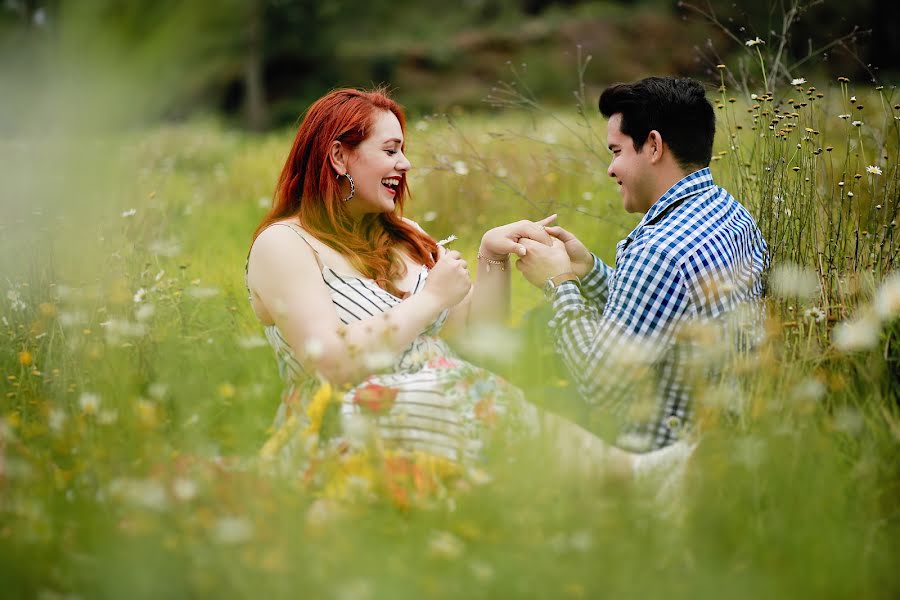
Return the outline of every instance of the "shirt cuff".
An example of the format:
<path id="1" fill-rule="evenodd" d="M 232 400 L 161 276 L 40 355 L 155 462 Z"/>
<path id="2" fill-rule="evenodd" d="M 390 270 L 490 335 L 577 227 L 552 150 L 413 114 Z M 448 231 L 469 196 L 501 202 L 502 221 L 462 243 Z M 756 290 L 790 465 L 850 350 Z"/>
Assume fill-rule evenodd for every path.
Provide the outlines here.
<path id="1" fill-rule="evenodd" d="M 606 276 L 602 261 L 594 255 L 592 254 L 594 261 L 593 268 L 580 280 L 583 287 L 592 288 L 600 286 L 605 283 Z"/>
<path id="2" fill-rule="evenodd" d="M 553 330 L 557 327 L 557 320 L 562 313 L 568 310 L 585 308 L 585 302 L 578 285 L 573 281 L 565 281 L 555 288 L 551 304 L 554 316 L 547 325 Z"/>
<path id="3" fill-rule="evenodd" d="M 586 301 L 601 307 L 605 304 L 608 291 L 609 280 L 611 269 L 604 264 L 601 260 L 594 255 L 594 266 L 581 280 L 581 292 Z"/>

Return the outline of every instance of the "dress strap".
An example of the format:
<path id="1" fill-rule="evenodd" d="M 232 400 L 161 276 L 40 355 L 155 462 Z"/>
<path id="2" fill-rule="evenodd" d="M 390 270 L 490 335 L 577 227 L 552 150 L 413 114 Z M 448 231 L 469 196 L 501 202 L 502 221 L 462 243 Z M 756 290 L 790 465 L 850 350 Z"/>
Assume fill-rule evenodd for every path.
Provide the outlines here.
<path id="1" fill-rule="evenodd" d="M 292 223 L 274 223 L 269 226 L 282 226 L 287 227 L 296 233 L 310 248 L 313 252 L 317 263 L 321 271 L 325 267 L 321 259 L 319 252 L 307 238 L 304 231 L 298 226 Z"/>
<path id="2" fill-rule="evenodd" d="M 306 244 L 310 247 L 314 254 L 317 263 L 321 271 L 325 268 L 317 249 L 312 245 L 298 226 L 290 223 L 274 223 L 266 227 L 281 226 L 288 227 L 301 237 Z M 249 272 L 249 261 L 250 253 L 249 250 L 245 262 L 245 286 L 248 292 L 248 297 L 252 302 L 252 293 L 250 289 L 248 278 Z"/>

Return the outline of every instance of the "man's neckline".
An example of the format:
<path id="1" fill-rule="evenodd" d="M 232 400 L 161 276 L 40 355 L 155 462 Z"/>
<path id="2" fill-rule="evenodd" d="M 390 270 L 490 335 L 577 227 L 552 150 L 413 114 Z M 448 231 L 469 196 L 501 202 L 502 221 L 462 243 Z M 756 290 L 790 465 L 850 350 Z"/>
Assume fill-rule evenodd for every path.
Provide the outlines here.
<path id="1" fill-rule="evenodd" d="M 632 232 L 633 234 L 643 227 L 653 223 L 675 203 L 687 197 L 698 193 L 715 185 L 709 167 L 705 167 L 686 175 L 670 187 L 650 208 Z"/>

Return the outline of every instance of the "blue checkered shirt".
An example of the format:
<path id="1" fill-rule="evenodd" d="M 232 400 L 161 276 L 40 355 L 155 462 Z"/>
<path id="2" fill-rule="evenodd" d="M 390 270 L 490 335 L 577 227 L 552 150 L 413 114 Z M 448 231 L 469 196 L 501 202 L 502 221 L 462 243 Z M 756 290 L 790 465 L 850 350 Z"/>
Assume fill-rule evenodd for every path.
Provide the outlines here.
<path id="1" fill-rule="evenodd" d="M 715 185 L 708 167 L 682 178 L 654 203 L 634 230 L 617 245 L 614 270 L 595 257 L 594 268 L 577 284 L 568 281 L 557 287 L 552 301 L 554 316 L 549 326 L 557 348 L 583 399 L 596 409 L 615 418 L 617 446 L 640 452 L 661 448 L 677 440 L 691 419 L 691 385 L 685 375 L 690 355 L 676 339 L 683 326 L 691 322 L 722 323 L 721 317 L 741 306 L 756 305 L 763 292 L 763 275 L 769 263 L 767 246 L 751 214 L 725 190 Z"/>

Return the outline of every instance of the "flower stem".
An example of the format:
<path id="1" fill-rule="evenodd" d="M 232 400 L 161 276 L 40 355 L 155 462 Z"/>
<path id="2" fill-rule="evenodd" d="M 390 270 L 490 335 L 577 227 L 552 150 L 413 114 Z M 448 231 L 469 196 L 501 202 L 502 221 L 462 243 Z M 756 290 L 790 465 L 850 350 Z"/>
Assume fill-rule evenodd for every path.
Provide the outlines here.
<path id="1" fill-rule="evenodd" d="M 763 58 L 760 51 L 757 45 L 756 49 L 760 64 L 761 68 L 761 72 L 764 82 L 764 92 L 768 93 L 769 91 L 767 80 L 766 71 Z"/>

